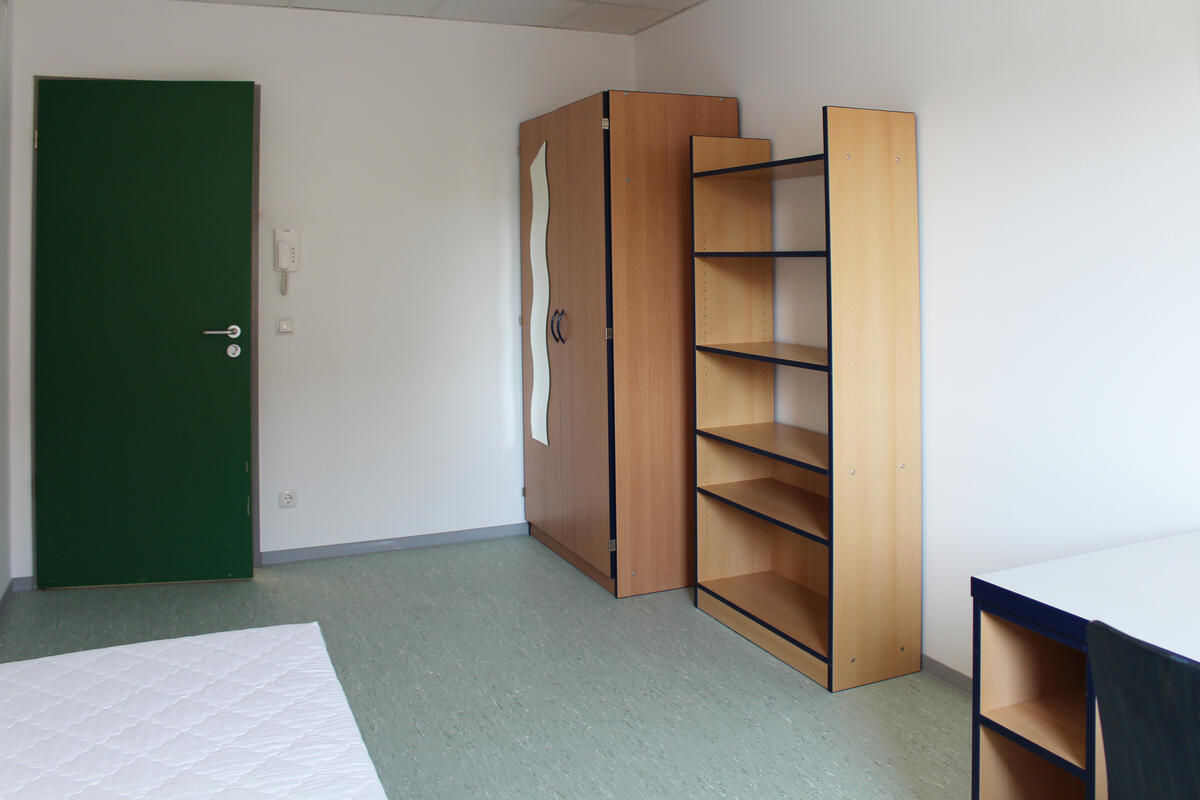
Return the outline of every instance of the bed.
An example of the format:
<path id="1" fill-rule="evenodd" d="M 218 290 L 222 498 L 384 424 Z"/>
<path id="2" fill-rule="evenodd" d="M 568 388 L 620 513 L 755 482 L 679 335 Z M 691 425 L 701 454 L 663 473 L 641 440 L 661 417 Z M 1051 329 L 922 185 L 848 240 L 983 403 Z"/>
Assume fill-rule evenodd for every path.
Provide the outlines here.
<path id="1" fill-rule="evenodd" d="M 316 622 L 234 631 L 112 647 L 0 665 L 0 798 L 72 800 L 163 798 L 242 800 L 285 798 L 292 800 L 387 800 L 330 661 L 319 627 Z"/>

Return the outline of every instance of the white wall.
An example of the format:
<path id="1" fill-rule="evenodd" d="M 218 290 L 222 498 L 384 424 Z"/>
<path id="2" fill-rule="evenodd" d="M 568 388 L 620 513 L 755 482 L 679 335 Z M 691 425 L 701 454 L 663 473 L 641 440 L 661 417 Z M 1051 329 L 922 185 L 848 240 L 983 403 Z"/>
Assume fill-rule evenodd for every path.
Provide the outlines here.
<path id="1" fill-rule="evenodd" d="M 9 224 L 11 176 L 10 164 L 12 63 L 12 24 L 8 0 L 0 0 L 0 454 L 8 454 L 9 433 L 8 426 L 9 412 L 8 389 L 9 385 L 8 330 L 4 323 L 9 295 Z M 0 513 L 0 595 L 6 589 L 13 574 L 11 567 L 11 537 L 8 513 Z M 9 499 L 9 466 L 6 458 L 0 457 L 0 498 Z"/>
<path id="2" fill-rule="evenodd" d="M 923 0 L 894 4 L 875 0 L 710 0 L 636 38 L 636 80 L 640 90 L 724 92 L 741 98 L 743 135 L 773 138 L 779 157 L 820 151 L 822 104 L 905 109 L 918 113 L 923 310 L 925 653 L 967 674 L 971 667 L 969 575 L 1200 527 L 1200 367 L 1200 47 L 1192 0 L 1015 0 L 999 3 Z"/>
<path id="3" fill-rule="evenodd" d="M 504 524 L 521 521 L 516 132 L 518 121 L 609 86 L 737 95 L 745 134 L 773 138 L 779 155 L 819 151 L 822 103 L 913 109 L 918 115 L 921 195 L 925 438 L 925 652 L 957 669 L 970 671 L 969 575 L 1200 526 L 1200 420 L 1192 409 L 1200 389 L 1200 233 L 1200 46 L 1194 0 L 1014 2 L 711 0 L 635 38 L 363 15 L 141 0 L 12 0 L 15 35 L 12 128 L 0 118 L 0 152 L 12 151 L 12 195 L 0 195 L 0 238 L 11 221 L 8 345 L 0 344 L 1 405 L 8 402 L 8 465 L 0 464 L 0 496 L 8 496 L 13 575 L 31 575 L 29 422 L 31 117 L 33 75 L 254 80 L 262 84 L 261 252 L 261 396 L 262 546 L 268 550 Z M 269 258 L 270 229 L 286 223 L 302 227 L 304 267 L 281 298 Z M 292 339 L 269 332 L 279 313 L 298 318 Z M 275 491 L 298 489 L 299 509 L 276 511 Z"/>
<path id="4" fill-rule="evenodd" d="M 12 221 L 12 290 L 9 304 L 13 568 L 16 575 L 31 575 L 30 464 L 30 219 L 33 76 L 253 80 L 261 84 L 260 421 L 262 547 L 265 551 L 516 523 L 523 521 L 519 334 L 519 207 L 517 131 L 520 121 L 601 89 L 631 85 L 633 40 L 629 37 L 356 14 L 144 0 L 13 0 L 15 22 Z M 303 265 L 284 298 L 270 259 L 273 228 L 287 223 L 301 227 Z M 294 315 L 298 331 L 293 337 L 273 336 L 275 316 Z M 278 511 L 275 492 L 287 488 L 299 491 L 298 509 Z"/>

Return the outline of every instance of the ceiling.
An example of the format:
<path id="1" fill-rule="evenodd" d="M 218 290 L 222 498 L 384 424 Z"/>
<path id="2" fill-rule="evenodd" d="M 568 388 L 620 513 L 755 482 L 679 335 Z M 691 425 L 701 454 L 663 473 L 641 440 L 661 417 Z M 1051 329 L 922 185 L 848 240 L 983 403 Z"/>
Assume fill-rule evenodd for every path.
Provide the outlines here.
<path id="1" fill-rule="evenodd" d="M 287 7 L 382 14 L 555 28 L 621 34 L 634 34 L 653 26 L 689 7 L 699 4 L 702 0 L 188 0 L 192 2 L 214 2 L 230 4 Z"/>

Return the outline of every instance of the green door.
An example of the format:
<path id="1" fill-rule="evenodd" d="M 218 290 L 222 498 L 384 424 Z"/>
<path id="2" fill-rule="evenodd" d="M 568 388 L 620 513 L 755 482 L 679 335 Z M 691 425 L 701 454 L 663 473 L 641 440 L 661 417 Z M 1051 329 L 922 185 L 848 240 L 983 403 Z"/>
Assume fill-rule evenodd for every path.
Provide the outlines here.
<path id="1" fill-rule="evenodd" d="M 41 79 L 37 82 L 34 285 L 34 438 L 36 581 L 41 588 L 252 577 L 253 542 L 250 511 L 252 442 L 252 287 L 255 147 L 253 83 Z M 203 334 L 239 326 L 240 336 Z"/>

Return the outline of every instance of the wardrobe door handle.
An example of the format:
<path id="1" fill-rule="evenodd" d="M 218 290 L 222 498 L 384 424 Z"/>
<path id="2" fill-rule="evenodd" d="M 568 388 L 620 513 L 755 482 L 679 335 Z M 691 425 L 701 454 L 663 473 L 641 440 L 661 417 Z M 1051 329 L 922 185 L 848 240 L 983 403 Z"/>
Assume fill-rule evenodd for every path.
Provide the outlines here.
<path id="1" fill-rule="evenodd" d="M 552 336 L 556 342 L 562 343 L 555 329 L 555 325 L 559 312 L 558 310 L 555 310 L 552 315 L 549 322 L 549 329 Z"/>
<path id="2" fill-rule="evenodd" d="M 558 330 L 558 335 L 560 342 L 565 343 L 567 338 L 563 334 L 561 329 L 561 325 L 563 321 L 566 317 L 566 310 L 560 310 L 557 326 Z"/>

